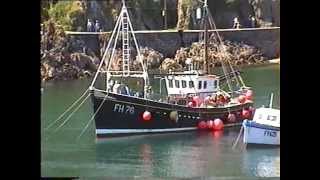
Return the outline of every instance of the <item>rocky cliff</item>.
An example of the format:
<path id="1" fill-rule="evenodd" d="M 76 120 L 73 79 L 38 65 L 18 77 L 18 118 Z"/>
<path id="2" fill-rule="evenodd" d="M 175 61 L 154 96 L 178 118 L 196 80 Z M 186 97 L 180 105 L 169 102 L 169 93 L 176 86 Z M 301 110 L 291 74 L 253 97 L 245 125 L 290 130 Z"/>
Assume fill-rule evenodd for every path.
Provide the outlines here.
<path id="1" fill-rule="evenodd" d="M 79 37 L 70 36 L 66 36 L 64 30 L 82 31 L 86 31 L 86 24 L 88 19 L 99 20 L 104 30 L 107 31 L 112 30 L 121 6 L 121 1 L 117 0 L 100 1 L 94 0 L 84 0 L 80 1 L 72 0 L 66 1 L 48 0 L 46 1 L 41 1 L 41 20 L 43 23 L 41 41 L 41 76 L 44 81 L 51 80 L 70 79 L 74 79 L 92 75 L 100 61 L 102 53 L 108 39 L 108 35 L 91 35 Z M 252 16 L 256 17 L 258 26 L 280 26 L 280 0 L 209 0 L 209 8 L 218 28 L 231 28 L 234 17 L 239 17 L 242 27 L 250 26 L 250 22 L 248 18 Z M 136 34 L 137 38 L 141 47 L 145 48 L 145 57 L 152 67 L 159 67 L 166 57 L 177 59 L 177 55 L 181 52 L 181 46 L 189 47 L 194 42 L 198 40 L 198 33 L 186 33 L 182 36 L 178 33 L 163 33 L 155 34 Z M 250 31 L 228 31 L 220 33 L 224 39 L 235 43 L 229 43 L 231 48 L 233 46 L 245 51 L 257 48 L 261 57 L 272 58 L 279 57 L 280 53 L 280 29 L 272 30 Z M 158 29 L 163 29 L 164 21 L 162 14 L 164 0 L 128 0 L 127 4 L 134 28 L 135 30 Z M 195 10 L 202 5 L 196 0 L 167 0 L 167 20 L 168 28 L 191 29 L 199 29 L 199 23 L 195 18 Z M 247 63 L 258 62 L 260 58 L 259 57 Z M 237 63 L 242 64 L 243 60 L 239 57 Z M 251 57 L 250 54 L 245 57 Z"/>

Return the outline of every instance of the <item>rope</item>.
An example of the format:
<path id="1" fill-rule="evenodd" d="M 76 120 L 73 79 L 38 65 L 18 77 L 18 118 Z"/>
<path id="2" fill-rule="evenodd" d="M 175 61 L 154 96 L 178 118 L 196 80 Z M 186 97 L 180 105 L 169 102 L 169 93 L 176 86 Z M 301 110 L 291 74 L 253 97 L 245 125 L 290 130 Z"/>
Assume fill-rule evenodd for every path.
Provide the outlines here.
<path id="1" fill-rule="evenodd" d="M 47 130 L 51 127 L 65 115 L 68 111 L 72 109 L 72 107 L 76 105 L 88 91 L 90 89 L 87 89 L 71 106 L 69 106 L 69 108 L 65 111 L 53 122 L 46 127 L 45 130 Z"/>
<path id="2" fill-rule="evenodd" d="M 243 128 L 244 130 L 243 125 L 240 130 L 239 134 L 234 144 L 233 143 L 232 149 L 234 149 L 238 143 L 239 140 L 241 135 L 242 135 L 243 130 Z"/>
<path id="3" fill-rule="evenodd" d="M 106 48 L 103 56 L 100 63 L 96 73 L 91 84 L 91 86 L 92 88 L 98 76 L 99 72 L 99 71 L 101 68 L 104 61 L 105 63 L 105 59 L 108 53 L 108 50 L 112 42 L 113 37 L 115 33 L 115 28 L 112 32 L 112 34 L 110 38 L 110 41 L 108 43 L 107 48 Z M 120 19 L 119 17 L 116 23 L 115 27 L 119 25 L 118 24 L 120 20 Z"/>
<path id="4" fill-rule="evenodd" d="M 89 126 L 89 125 L 95 117 L 95 116 L 99 111 L 105 101 L 107 96 L 108 96 L 108 91 L 103 100 L 96 111 L 88 122 L 85 127 L 77 138 L 78 141 L 80 138 L 87 129 Z"/>
<path id="5" fill-rule="evenodd" d="M 57 127 L 54 131 L 55 132 L 56 132 L 69 120 L 72 116 L 82 105 L 90 95 L 89 93 L 86 98 L 82 101 L 78 107 L 66 118 L 64 122 Z"/>

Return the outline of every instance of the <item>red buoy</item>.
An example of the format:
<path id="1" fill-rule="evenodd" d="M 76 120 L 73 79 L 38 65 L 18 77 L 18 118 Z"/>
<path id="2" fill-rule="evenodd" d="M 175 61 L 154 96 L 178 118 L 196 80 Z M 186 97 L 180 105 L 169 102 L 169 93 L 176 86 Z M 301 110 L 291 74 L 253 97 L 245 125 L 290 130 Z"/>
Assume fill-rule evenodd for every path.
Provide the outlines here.
<path id="1" fill-rule="evenodd" d="M 206 129 L 207 127 L 207 123 L 204 121 L 200 121 L 198 124 L 198 128 L 202 130 Z"/>
<path id="2" fill-rule="evenodd" d="M 242 112 L 242 117 L 246 119 L 250 118 L 250 111 L 249 110 L 245 110 L 245 108 Z"/>
<path id="3" fill-rule="evenodd" d="M 208 105 L 206 104 L 208 104 L 210 100 L 210 96 L 206 96 L 208 97 L 205 97 L 204 102 L 204 104 Z"/>
<path id="4" fill-rule="evenodd" d="M 228 116 L 228 121 L 232 123 L 236 122 L 236 118 L 235 114 L 229 113 Z"/>
<path id="5" fill-rule="evenodd" d="M 197 106 L 201 104 L 201 100 L 199 96 L 194 96 L 192 99 L 192 100 L 195 104 L 195 106 Z"/>
<path id="6" fill-rule="evenodd" d="M 246 98 L 244 95 L 240 95 L 238 98 L 238 102 L 242 104 L 243 103 L 245 102 Z"/>
<path id="7" fill-rule="evenodd" d="M 151 113 L 149 111 L 145 111 L 143 114 L 143 120 L 145 121 L 149 121 L 151 118 Z"/>
<path id="8" fill-rule="evenodd" d="M 191 101 L 189 102 L 188 102 L 187 106 L 189 107 L 193 107 L 193 102 Z"/>
<path id="9" fill-rule="evenodd" d="M 213 129 L 213 122 L 214 121 L 210 120 L 208 121 L 207 122 L 207 128 L 209 129 Z"/>
<path id="10" fill-rule="evenodd" d="M 222 130 L 224 127 L 223 121 L 221 119 L 217 118 L 213 121 L 213 129 L 216 130 Z"/>

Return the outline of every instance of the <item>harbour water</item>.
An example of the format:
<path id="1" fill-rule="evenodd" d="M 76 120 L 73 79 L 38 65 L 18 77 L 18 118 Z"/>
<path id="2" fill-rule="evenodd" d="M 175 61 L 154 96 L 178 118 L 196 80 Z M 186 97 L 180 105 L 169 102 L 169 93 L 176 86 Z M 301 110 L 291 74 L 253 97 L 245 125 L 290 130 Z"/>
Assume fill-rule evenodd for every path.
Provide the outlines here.
<path id="1" fill-rule="evenodd" d="M 76 80 L 51 83 L 46 83 L 42 94 L 41 125 L 41 176 L 46 177 L 94 177 L 98 178 L 107 177 L 157 177 L 166 179 L 171 177 L 182 178 L 213 177 L 239 179 L 248 179 L 262 177 L 280 177 L 280 147 L 252 147 L 244 149 L 241 142 L 235 150 L 231 148 L 239 132 L 239 128 L 226 129 L 221 132 L 190 132 L 180 133 L 136 136 L 99 140 L 95 138 L 94 122 L 91 122 L 82 137 L 77 139 L 93 114 L 89 98 L 83 105 L 62 127 L 57 128 L 64 122 L 63 118 L 48 130 L 44 129 L 51 123 L 83 93 L 90 84 L 90 80 Z M 268 106 L 271 92 L 274 93 L 273 107 L 280 108 L 280 65 L 264 65 L 242 68 L 243 74 L 242 76 L 248 86 L 253 87 L 256 108 L 262 105 Z"/>

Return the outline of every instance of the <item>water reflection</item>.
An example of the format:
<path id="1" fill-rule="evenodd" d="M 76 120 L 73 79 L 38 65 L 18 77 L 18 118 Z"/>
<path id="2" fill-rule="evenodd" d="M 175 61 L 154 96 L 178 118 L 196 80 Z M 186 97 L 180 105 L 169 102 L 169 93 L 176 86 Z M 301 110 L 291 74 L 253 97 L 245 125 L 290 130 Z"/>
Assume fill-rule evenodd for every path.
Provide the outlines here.
<path id="1" fill-rule="evenodd" d="M 263 147 L 265 148 L 257 147 L 250 147 L 248 148 L 247 148 L 243 155 L 243 157 L 244 171 L 250 175 L 261 177 L 280 177 L 280 148 L 269 148 Z"/>
<path id="2" fill-rule="evenodd" d="M 142 176 L 144 176 L 148 177 L 152 176 L 153 172 L 153 160 L 152 153 L 153 155 L 152 148 L 149 144 L 143 144 L 139 147 L 141 147 L 140 152 L 140 156 L 142 159 L 142 167 L 143 171 L 142 172 Z"/>
<path id="3" fill-rule="evenodd" d="M 235 154 L 235 156 L 230 155 L 232 142 L 237 133 L 226 130 L 225 131 L 213 132 L 193 132 L 174 134 L 167 134 L 126 138 L 103 141 L 97 144 L 97 161 L 107 167 L 113 169 L 113 171 L 119 172 L 125 168 L 127 168 L 127 164 L 130 164 L 130 169 L 132 175 L 136 176 L 151 177 L 149 176 L 170 177 L 190 177 L 211 176 L 222 176 L 228 173 L 229 169 L 235 169 L 241 160 L 239 154 Z M 241 173 L 240 169 L 235 172 L 235 174 Z"/>

